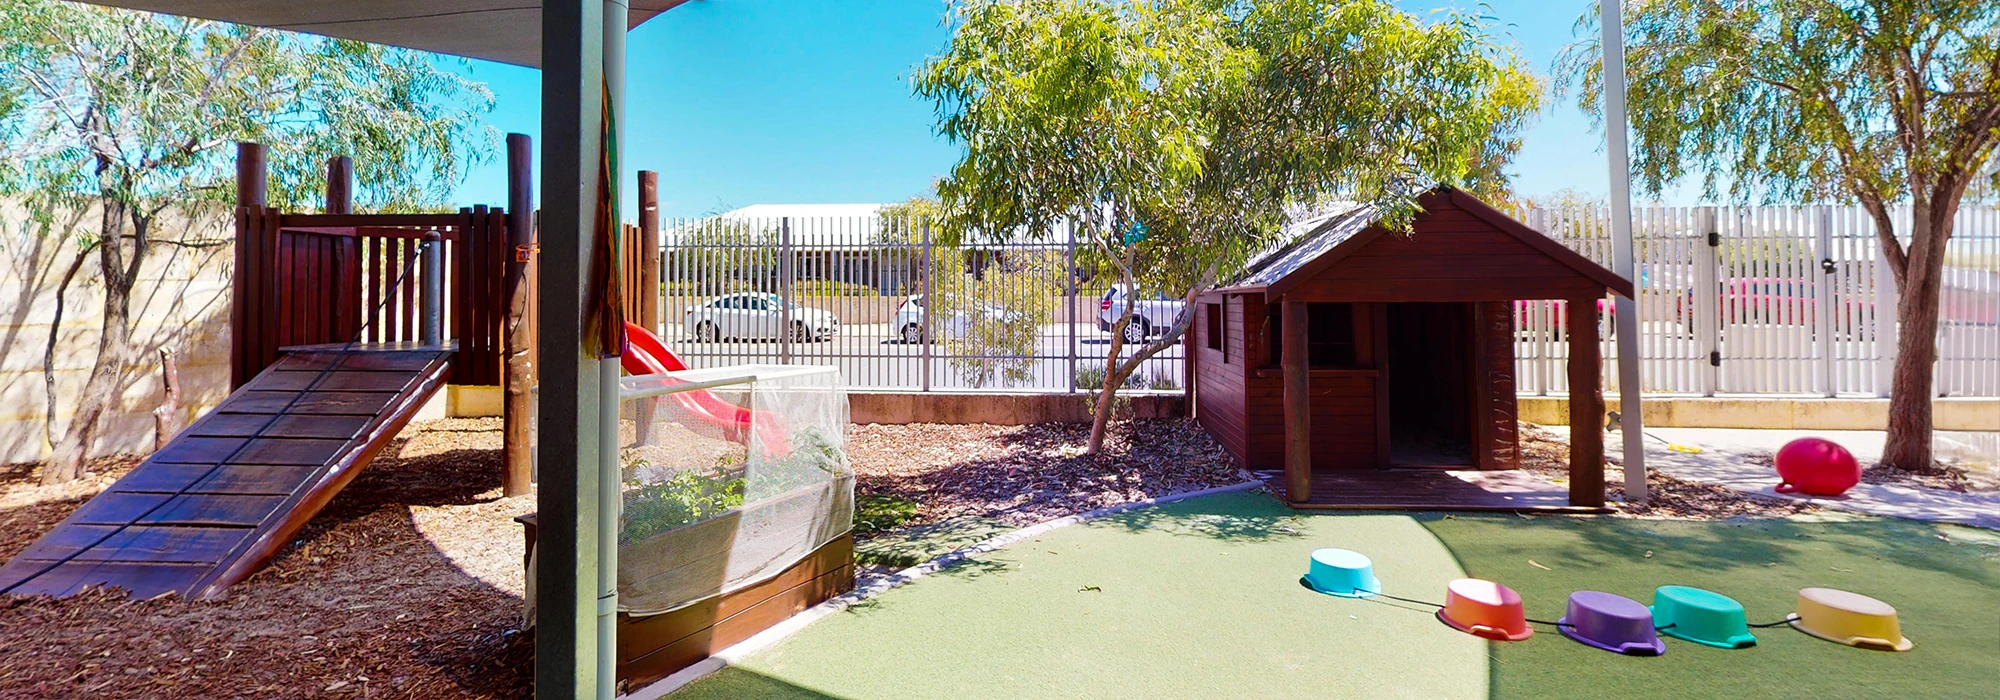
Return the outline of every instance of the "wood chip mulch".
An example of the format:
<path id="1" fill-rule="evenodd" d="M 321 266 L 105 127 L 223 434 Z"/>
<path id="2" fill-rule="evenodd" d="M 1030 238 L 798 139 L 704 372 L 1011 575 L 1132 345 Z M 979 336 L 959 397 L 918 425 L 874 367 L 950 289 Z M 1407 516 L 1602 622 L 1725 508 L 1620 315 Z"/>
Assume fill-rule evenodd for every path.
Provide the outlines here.
<path id="1" fill-rule="evenodd" d="M 516 698 L 531 693 L 531 644 L 519 630 L 522 603 L 519 590 L 521 534 L 511 515 L 532 508 L 532 498 L 501 499 L 498 420 L 442 420 L 414 427 L 335 498 L 269 566 L 216 601 L 129 600 L 119 591 L 94 591 L 64 599 L 0 596 L 0 698 L 228 698 L 233 697 Z M 65 487 L 40 487 L 30 466 L 0 473 L 0 557 L 17 553 L 131 465 L 128 459 Z"/>
<path id="2" fill-rule="evenodd" d="M 465 419 L 417 423 L 344 489 L 269 566 L 216 601 L 128 600 L 120 591 L 93 591 L 63 599 L 0 596 L 0 698 L 226 698 L 231 697 L 518 698 L 532 693 L 532 635 L 520 632 L 522 607 L 521 531 L 511 517 L 533 510 L 533 498 L 500 498 L 499 420 Z M 1089 426 L 856 426 L 849 445 L 860 491 L 904 495 L 920 504 L 917 524 L 963 514 L 1022 524 L 1130 501 L 1241 481 L 1236 465 L 1204 431 L 1186 420 L 1157 420 L 1115 427 L 1103 456 L 1081 456 Z M 17 553 L 137 463 L 134 457 L 97 461 L 82 481 L 41 487 L 36 465 L 0 466 L 0 559 Z"/>
<path id="3" fill-rule="evenodd" d="M 1612 455 L 1607 461 L 1606 477 L 1607 491 L 1613 516 L 1697 520 L 1719 520 L 1740 517 L 1779 517 L 1819 511 L 1819 507 L 1807 502 L 1753 495 L 1715 485 L 1679 479 L 1651 468 L 1647 469 L 1648 501 L 1643 506 L 1624 503 L 1624 475 Z M 1566 479 L 1568 475 L 1568 441 L 1534 424 L 1522 423 L 1519 428 L 1523 468 L 1554 478 Z"/>
<path id="4" fill-rule="evenodd" d="M 1250 479 L 1211 436 L 1192 420 L 1160 418 L 1113 425 L 1101 455 L 1083 456 L 1089 430 L 1088 424 L 1041 424 L 1022 426 L 917 424 L 907 425 L 861 425 L 850 428 L 848 448 L 857 476 L 857 493 L 894 495 L 917 503 L 917 517 L 906 525 L 917 525 L 960 516 L 988 518 L 1021 525 L 1169 494 L 1233 484 Z"/>

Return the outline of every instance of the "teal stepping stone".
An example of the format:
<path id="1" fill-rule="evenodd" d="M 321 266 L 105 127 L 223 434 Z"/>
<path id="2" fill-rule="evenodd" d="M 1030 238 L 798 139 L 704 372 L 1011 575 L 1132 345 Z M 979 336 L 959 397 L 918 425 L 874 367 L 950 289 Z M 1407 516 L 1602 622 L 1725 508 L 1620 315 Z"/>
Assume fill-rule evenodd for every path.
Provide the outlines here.
<path id="1" fill-rule="evenodd" d="M 1652 606 L 1653 622 L 1661 634 L 1700 644 L 1727 649 L 1739 649 L 1755 646 L 1756 638 L 1749 631 L 1744 608 L 1739 602 L 1718 593 L 1690 587 L 1669 585 L 1657 588 Z"/>

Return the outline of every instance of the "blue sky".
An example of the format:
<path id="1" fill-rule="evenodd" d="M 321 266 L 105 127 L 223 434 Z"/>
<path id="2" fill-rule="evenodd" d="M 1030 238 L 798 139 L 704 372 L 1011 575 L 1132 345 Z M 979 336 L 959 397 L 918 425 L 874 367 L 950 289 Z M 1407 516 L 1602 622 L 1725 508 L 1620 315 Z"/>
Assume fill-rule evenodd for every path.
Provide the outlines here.
<path id="1" fill-rule="evenodd" d="M 659 171 L 663 216 L 690 216 L 759 203 L 889 202 L 925 192 L 956 160 L 957 149 L 934 135 L 930 104 L 911 96 L 908 80 L 914 66 L 946 44 L 942 0 L 876 0 L 844 4 L 817 0 L 696 0 L 645 24 L 628 38 L 626 183 L 639 168 Z M 1551 99 L 1527 136 L 1515 169 L 1519 193 L 1534 196 L 1569 188 L 1600 194 L 1608 189 L 1602 137 L 1573 102 Z M 1483 4 L 1534 71 L 1544 76 L 1592 0 L 1495 0 Z M 498 102 L 489 122 L 503 132 L 539 133 L 539 72 L 528 69 L 476 61 L 462 70 L 493 88 Z M 460 203 L 499 202 L 504 198 L 504 172 L 500 158 L 474 171 L 454 198 Z M 1442 7 L 1481 8 L 1481 3 L 1449 0 L 1405 0 L 1397 4 L 1421 15 Z M 1689 203 L 1693 197 L 1678 192 L 1665 198 L 1671 203 Z"/>

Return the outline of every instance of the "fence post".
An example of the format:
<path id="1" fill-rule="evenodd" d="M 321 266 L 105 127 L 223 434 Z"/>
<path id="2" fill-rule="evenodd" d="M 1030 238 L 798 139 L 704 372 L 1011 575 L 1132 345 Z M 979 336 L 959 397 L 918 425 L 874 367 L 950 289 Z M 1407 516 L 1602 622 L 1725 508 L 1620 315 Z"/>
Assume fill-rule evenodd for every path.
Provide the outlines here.
<path id="1" fill-rule="evenodd" d="M 932 232 L 927 218 L 922 224 L 922 237 L 921 241 L 924 309 L 921 319 L 921 341 L 919 350 L 920 364 L 919 372 L 920 382 L 920 391 L 927 392 L 931 390 L 932 350 L 934 339 L 932 332 L 932 319 L 935 311 L 938 307 L 934 295 L 934 281 L 935 265 Z"/>
<path id="2" fill-rule="evenodd" d="M 1815 287 L 1816 365 L 1816 382 L 1818 390 L 1829 398 L 1837 395 L 1835 365 L 1837 325 L 1835 286 L 1840 278 L 1836 262 L 1833 258 L 1832 231 L 1832 208 L 1826 204 L 1814 208 L 1814 226 L 1816 255 L 1820 269 Z"/>
<path id="3" fill-rule="evenodd" d="M 422 245 L 423 265 L 423 277 L 421 289 L 421 313 L 420 344 L 428 347 L 441 345 L 443 293 L 442 285 L 443 271 L 440 233 L 433 230 L 425 232 Z"/>
<path id="4" fill-rule="evenodd" d="M 1706 350 L 1706 358 L 1698 364 L 1699 389 L 1703 396 L 1713 397 L 1719 390 L 1719 370 L 1721 359 L 1720 320 L 1720 272 L 1719 247 L 1721 240 L 1716 207 L 1701 207 L 1696 211 L 1697 233 L 1704 238 L 1695 247 L 1694 278 L 1691 291 L 1691 325 L 1697 351 Z"/>
<path id="5" fill-rule="evenodd" d="M 781 326 L 778 330 L 780 341 L 780 364 L 791 365 L 792 353 L 792 305 L 794 274 L 793 246 L 790 225 L 790 217 L 781 217 L 779 274 L 780 300 L 782 307 Z"/>
<path id="6" fill-rule="evenodd" d="M 1078 356 L 1077 347 L 1078 342 L 1077 305 L 1080 289 L 1076 267 L 1076 253 L 1077 245 L 1075 223 L 1072 219 L 1066 223 L 1067 232 L 1065 274 L 1065 295 L 1064 302 L 1066 307 L 1068 342 L 1066 382 L 1069 393 L 1075 393 L 1077 389 L 1076 380 Z"/>

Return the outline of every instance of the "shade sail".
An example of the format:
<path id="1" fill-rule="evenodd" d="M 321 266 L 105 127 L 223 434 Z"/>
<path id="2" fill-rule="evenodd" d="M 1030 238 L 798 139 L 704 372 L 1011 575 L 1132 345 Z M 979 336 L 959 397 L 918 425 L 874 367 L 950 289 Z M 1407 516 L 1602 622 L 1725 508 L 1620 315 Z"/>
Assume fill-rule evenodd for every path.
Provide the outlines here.
<path id="1" fill-rule="evenodd" d="M 81 0 L 87 3 L 308 33 L 538 68 L 541 57 L 541 0 Z M 629 26 L 634 27 L 688 0 L 631 0 Z"/>

